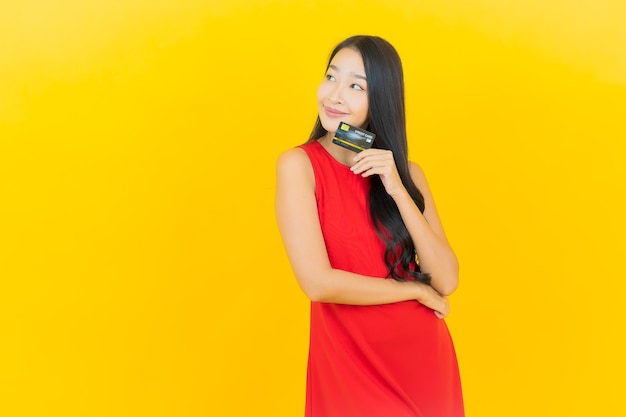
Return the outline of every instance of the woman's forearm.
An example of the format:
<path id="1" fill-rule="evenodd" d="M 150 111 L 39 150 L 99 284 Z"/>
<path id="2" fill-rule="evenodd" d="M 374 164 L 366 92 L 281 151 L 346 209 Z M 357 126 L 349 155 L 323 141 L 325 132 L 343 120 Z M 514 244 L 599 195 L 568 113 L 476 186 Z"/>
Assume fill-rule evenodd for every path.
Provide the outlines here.
<path id="1" fill-rule="evenodd" d="M 354 305 L 376 305 L 415 300 L 436 311 L 441 312 L 444 317 L 449 311 L 448 301 L 429 286 L 415 281 L 399 281 L 389 278 L 379 278 L 365 276 L 337 269 L 331 268 L 323 271 L 311 271 L 302 273 L 297 278 L 304 292 L 312 301 Z"/>
<path id="2" fill-rule="evenodd" d="M 431 275 L 431 286 L 443 295 L 450 295 L 458 286 L 458 262 L 455 254 L 445 238 L 434 232 L 406 190 L 405 192 L 393 197 L 395 201 L 416 249 L 421 271 Z"/>
<path id="3" fill-rule="evenodd" d="M 312 301 L 357 305 L 371 305 L 391 303 L 410 300 L 418 300 L 422 294 L 422 288 L 414 282 L 401 282 L 391 279 L 368 277 L 337 269 L 331 269 L 323 273 L 317 273 L 316 280 L 309 280 L 310 284 L 304 291 Z"/>

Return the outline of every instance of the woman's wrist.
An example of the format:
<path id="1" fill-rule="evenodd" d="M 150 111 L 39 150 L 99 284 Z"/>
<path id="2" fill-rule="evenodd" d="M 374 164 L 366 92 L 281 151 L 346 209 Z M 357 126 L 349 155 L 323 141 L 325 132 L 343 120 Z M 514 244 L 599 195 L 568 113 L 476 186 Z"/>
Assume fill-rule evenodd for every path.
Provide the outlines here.
<path id="1" fill-rule="evenodd" d="M 413 201 L 408 191 L 405 187 L 401 187 L 398 191 L 390 195 L 396 204 L 397 205 L 399 206 L 408 202 L 413 202 Z"/>
<path id="2" fill-rule="evenodd" d="M 424 304 L 428 295 L 426 284 L 420 283 L 422 282 L 418 282 L 414 281 L 416 282 L 411 282 L 411 283 L 414 288 L 413 287 L 413 292 L 415 299 L 416 300 L 421 303 Z"/>

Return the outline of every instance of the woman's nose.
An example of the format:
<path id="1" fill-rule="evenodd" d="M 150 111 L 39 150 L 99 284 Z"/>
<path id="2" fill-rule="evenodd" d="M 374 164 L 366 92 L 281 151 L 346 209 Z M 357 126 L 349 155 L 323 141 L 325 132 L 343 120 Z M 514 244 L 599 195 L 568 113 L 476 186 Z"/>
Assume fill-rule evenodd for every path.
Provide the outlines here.
<path id="1" fill-rule="evenodd" d="M 341 89 L 339 85 L 335 85 L 331 92 L 330 91 L 329 100 L 333 103 L 340 103 L 342 102 L 342 98 Z"/>

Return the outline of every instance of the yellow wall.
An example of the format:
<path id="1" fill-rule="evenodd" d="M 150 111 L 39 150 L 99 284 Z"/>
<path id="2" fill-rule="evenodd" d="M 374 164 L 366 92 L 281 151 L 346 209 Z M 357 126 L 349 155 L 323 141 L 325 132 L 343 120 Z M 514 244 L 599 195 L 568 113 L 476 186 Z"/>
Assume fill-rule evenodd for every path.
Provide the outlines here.
<path id="1" fill-rule="evenodd" d="M 624 166 L 626 131 L 626 6 L 619 0 L 326 1 L 76 0 L 0 0 L 0 416 L 299 416 L 303 411 L 308 305 L 293 279 L 276 229 L 273 212 L 274 166 L 277 153 L 305 141 L 315 118 L 314 96 L 329 50 L 344 37 L 357 33 L 378 34 L 395 44 L 405 62 L 411 155 L 427 171 L 446 229 L 462 263 L 462 287 L 452 296 L 453 314 L 448 320 L 459 354 L 468 416 L 623 415 L 624 329 Z"/>

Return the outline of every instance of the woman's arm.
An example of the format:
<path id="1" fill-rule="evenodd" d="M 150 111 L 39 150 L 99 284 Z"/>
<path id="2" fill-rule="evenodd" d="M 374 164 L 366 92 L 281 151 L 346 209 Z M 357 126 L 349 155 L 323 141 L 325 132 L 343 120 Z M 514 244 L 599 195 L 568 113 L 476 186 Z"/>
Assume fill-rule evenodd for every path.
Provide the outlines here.
<path id="1" fill-rule="evenodd" d="M 406 190 L 393 197 L 398 207 L 404 222 L 415 245 L 422 272 L 429 273 L 432 279 L 431 286 L 441 294 L 446 296 L 451 294 L 458 287 L 459 277 L 459 267 L 457 258 L 446 237 L 429 187 L 422 169 L 417 164 L 410 162 L 409 166 L 412 179 L 424 196 L 425 208 L 423 216 Z"/>
<path id="2" fill-rule="evenodd" d="M 456 256 L 448 242 L 438 215 L 431 192 L 422 169 L 414 163 L 409 164 L 411 178 L 422 193 L 425 203 L 425 209 L 423 215 L 406 190 L 399 177 L 391 151 L 375 149 L 371 149 L 359 153 L 355 158 L 356 163 L 352 168 L 353 172 L 364 176 L 379 175 L 388 193 L 394 200 L 416 248 L 421 271 L 431 275 L 431 286 L 440 294 L 444 296 L 450 295 L 458 286 L 458 262 Z"/>
<path id="3" fill-rule="evenodd" d="M 332 268 L 329 261 L 319 221 L 315 196 L 315 181 L 312 167 L 308 158 L 304 151 L 299 149 L 285 151 L 279 158 L 277 168 L 276 213 L 278 225 L 295 277 L 305 294 L 313 301 L 358 305 L 373 305 L 412 300 L 416 300 L 438 312 L 447 315 L 449 311 L 448 301 L 426 285 L 415 282 L 401 282 L 391 279 L 378 279 Z"/>

